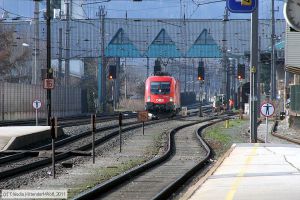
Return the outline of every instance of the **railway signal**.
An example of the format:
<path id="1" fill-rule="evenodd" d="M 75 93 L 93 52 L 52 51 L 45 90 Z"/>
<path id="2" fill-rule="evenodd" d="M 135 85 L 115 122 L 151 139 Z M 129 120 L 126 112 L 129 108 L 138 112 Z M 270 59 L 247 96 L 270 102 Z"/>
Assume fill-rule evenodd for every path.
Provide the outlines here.
<path id="1" fill-rule="evenodd" d="M 159 60 L 155 60 L 154 71 L 154 75 L 155 75 L 161 72 L 161 64 Z"/>
<path id="2" fill-rule="evenodd" d="M 200 81 L 204 81 L 205 75 L 204 66 L 204 62 L 202 61 L 199 62 L 198 71 L 198 80 Z"/>
<path id="3" fill-rule="evenodd" d="M 246 79 L 245 78 L 245 65 L 243 64 L 238 64 L 238 69 L 237 76 L 238 80 Z"/>
<path id="4" fill-rule="evenodd" d="M 110 65 L 109 67 L 109 71 L 108 78 L 109 80 L 116 79 L 116 65 Z"/>

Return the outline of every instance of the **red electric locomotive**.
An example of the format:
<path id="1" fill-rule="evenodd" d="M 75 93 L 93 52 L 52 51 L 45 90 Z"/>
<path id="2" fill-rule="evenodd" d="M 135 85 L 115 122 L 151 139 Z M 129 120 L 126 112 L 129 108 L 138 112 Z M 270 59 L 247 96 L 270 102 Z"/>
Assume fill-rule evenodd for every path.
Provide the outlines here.
<path id="1" fill-rule="evenodd" d="M 175 113 L 179 112 L 181 104 L 180 103 L 180 87 L 179 80 L 177 80 L 173 77 L 169 76 L 151 76 L 146 80 L 145 89 L 145 109 L 149 111 L 150 112 L 171 112 Z"/>

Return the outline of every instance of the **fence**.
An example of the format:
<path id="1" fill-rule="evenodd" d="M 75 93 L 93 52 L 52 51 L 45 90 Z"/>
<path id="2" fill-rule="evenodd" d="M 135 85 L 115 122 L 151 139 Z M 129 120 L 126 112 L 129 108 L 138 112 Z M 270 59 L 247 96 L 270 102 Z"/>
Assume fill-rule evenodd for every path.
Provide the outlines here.
<path id="1" fill-rule="evenodd" d="M 0 116 L 2 121 L 7 120 L 12 120 L 35 119 L 35 110 L 33 107 L 32 103 L 36 98 L 42 102 L 42 107 L 38 111 L 38 118 L 46 118 L 47 114 L 46 101 L 46 90 L 40 85 L 34 85 L 13 83 L 1 82 L 0 85 Z M 76 87 L 61 87 L 57 86 L 52 91 L 51 101 L 52 109 L 52 116 L 62 117 L 67 116 L 80 114 L 82 110 L 81 97 L 81 88 Z"/>

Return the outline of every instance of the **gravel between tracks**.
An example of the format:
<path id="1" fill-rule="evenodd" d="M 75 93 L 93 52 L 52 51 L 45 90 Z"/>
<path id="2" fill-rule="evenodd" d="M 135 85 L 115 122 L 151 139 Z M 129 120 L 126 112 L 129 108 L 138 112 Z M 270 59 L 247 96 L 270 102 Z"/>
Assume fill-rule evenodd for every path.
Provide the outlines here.
<path id="1" fill-rule="evenodd" d="M 30 182 L 34 182 L 40 178 L 43 179 L 47 179 L 51 174 L 51 168 L 47 167 L 33 172 L 29 174 L 27 174 L 8 180 L 3 180 L 5 181 L 0 180 L 0 189 L 12 189 L 19 188 L 23 185 L 26 185 L 30 183 Z M 64 128 L 64 133 L 68 136 L 78 135 L 79 134 L 87 131 L 91 129 L 91 125 L 82 125 L 80 126 L 76 126 Z M 97 129 L 105 126 L 117 125 L 118 124 L 118 120 L 114 120 L 110 121 L 98 123 L 97 122 L 96 127 Z M 81 157 L 82 158 L 76 158 L 72 159 L 75 165 L 84 162 L 85 158 Z M 27 160 L 22 160 L 18 162 L 15 164 L 11 164 L 11 166 L 15 166 L 19 165 L 17 163 L 25 164 L 31 162 L 30 158 Z M 63 169 L 61 165 L 57 165 L 56 170 L 57 168 L 57 173 L 63 173 L 64 167 Z M 136 117 L 132 119 L 128 119 L 124 120 L 124 123 L 128 123 L 131 122 L 136 121 Z M 33 159 L 37 160 L 42 158 L 33 158 Z"/>
<path id="2" fill-rule="evenodd" d="M 122 153 L 119 153 L 119 136 L 109 142 L 96 148 L 96 164 L 93 166 L 91 157 L 76 157 L 71 160 L 74 164 L 72 169 L 67 169 L 63 168 L 60 162 L 56 165 L 57 173 L 57 179 L 52 179 L 49 173 L 52 169 L 50 167 L 39 170 L 36 171 L 5 182 L 0 182 L 0 188 L 13 189 L 17 188 L 28 189 L 68 189 L 69 197 L 83 190 L 91 187 L 98 183 L 108 179 L 113 176 L 126 170 L 151 158 L 157 154 L 161 154 L 165 148 L 165 144 L 166 140 L 165 136 L 168 131 L 177 126 L 188 123 L 190 121 L 178 120 L 170 121 L 148 126 L 145 127 L 145 134 L 143 137 L 141 128 L 133 130 L 129 132 L 123 133 L 123 144 Z M 199 119 L 198 117 L 188 119 Z"/>
<path id="3" fill-rule="evenodd" d="M 279 121 L 277 128 L 277 129 L 276 133 L 284 136 L 291 137 L 289 138 L 300 140 L 300 130 L 296 130 L 288 127 L 288 123 L 286 118 L 285 120 Z"/>

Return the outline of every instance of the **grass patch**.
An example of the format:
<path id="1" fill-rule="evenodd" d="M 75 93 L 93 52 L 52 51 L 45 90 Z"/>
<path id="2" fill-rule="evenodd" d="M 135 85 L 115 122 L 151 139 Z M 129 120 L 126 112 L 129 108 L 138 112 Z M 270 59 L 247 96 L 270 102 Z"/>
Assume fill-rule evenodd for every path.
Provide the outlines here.
<path id="1" fill-rule="evenodd" d="M 85 191 L 87 189 L 95 187 L 98 184 L 107 180 L 111 179 L 111 178 L 120 174 L 132 168 L 145 162 L 147 160 L 144 158 L 137 158 L 124 162 L 123 162 L 117 166 L 113 166 L 103 167 L 96 169 L 92 172 L 89 178 L 84 182 L 79 185 L 75 188 L 73 188 L 69 189 L 68 194 L 68 199 L 71 199 L 81 192 Z"/>
<path id="2" fill-rule="evenodd" d="M 245 138 L 242 136 L 241 132 L 243 131 L 242 127 L 244 126 L 246 122 L 245 120 L 238 119 L 234 119 L 229 121 L 229 125 L 228 128 L 225 128 L 225 121 L 212 126 L 208 128 L 204 131 L 204 138 L 209 144 L 213 149 L 215 151 L 216 157 L 219 157 L 229 149 L 233 143 L 240 142 L 244 142 Z"/>
<path id="3" fill-rule="evenodd" d="M 146 147 L 146 151 L 145 154 L 147 158 L 152 157 L 158 154 L 161 148 L 162 146 L 163 148 L 163 144 L 165 140 L 162 138 L 166 138 L 166 132 L 161 133 L 163 134 L 154 134 L 153 137 L 153 142 L 151 146 Z"/>

